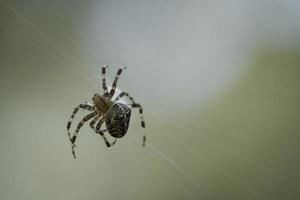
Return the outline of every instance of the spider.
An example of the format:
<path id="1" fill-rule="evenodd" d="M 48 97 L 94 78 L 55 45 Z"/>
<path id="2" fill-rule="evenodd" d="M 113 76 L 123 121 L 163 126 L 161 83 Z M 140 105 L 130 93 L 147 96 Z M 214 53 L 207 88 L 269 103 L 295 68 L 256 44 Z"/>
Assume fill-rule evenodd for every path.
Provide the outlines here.
<path id="1" fill-rule="evenodd" d="M 106 81 L 105 77 L 107 65 L 102 66 L 102 87 L 104 91 L 103 95 L 98 94 L 94 94 L 92 98 L 93 103 L 86 102 L 81 104 L 74 108 L 73 112 L 67 124 L 68 136 L 71 143 L 73 157 L 76 158 L 75 151 L 75 142 L 80 129 L 86 122 L 92 119 L 89 125 L 95 132 L 97 134 L 101 135 L 107 147 L 110 147 L 116 143 L 116 138 L 120 138 L 124 136 L 128 129 L 130 120 L 131 112 L 131 108 L 138 108 L 140 113 L 141 123 L 142 128 L 145 128 L 145 123 L 143 115 L 143 109 L 140 104 L 135 102 L 133 98 L 127 92 L 123 91 L 114 99 L 113 98 L 117 86 L 117 82 L 122 72 L 127 66 L 120 67 L 117 72 L 111 88 L 109 92 L 106 85 Z M 80 109 L 86 110 L 91 112 L 82 119 L 77 126 L 75 133 L 71 135 L 70 130 L 71 125 L 74 118 L 76 114 Z M 111 136 L 115 138 L 112 142 L 108 141 L 104 134 L 106 130 Z M 131 104 L 125 104 L 120 102 L 120 99 L 127 96 Z M 145 146 L 146 140 L 146 136 L 144 133 L 143 140 L 143 147 Z M 105 121 L 106 129 L 101 130 L 101 126 Z M 94 126 L 97 121 L 96 127 Z"/>

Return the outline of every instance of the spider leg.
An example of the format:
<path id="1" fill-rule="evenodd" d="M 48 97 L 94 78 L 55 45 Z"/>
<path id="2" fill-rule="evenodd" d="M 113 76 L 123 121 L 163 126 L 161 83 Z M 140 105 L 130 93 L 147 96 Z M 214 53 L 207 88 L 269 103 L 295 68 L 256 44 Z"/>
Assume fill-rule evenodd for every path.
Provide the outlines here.
<path id="1" fill-rule="evenodd" d="M 104 96 L 107 97 L 109 96 L 108 89 L 106 85 L 106 80 L 105 76 L 106 72 L 106 67 L 107 69 L 108 65 L 104 65 L 102 68 L 102 87 L 104 91 Z"/>
<path id="2" fill-rule="evenodd" d="M 102 115 L 98 115 L 89 123 L 91 124 L 89 124 L 92 129 L 96 132 L 96 127 L 95 129 L 94 124 L 98 121 L 101 116 Z"/>
<path id="3" fill-rule="evenodd" d="M 143 110 L 142 106 L 138 103 L 133 102 L 131 105 L 132 108 L 139 108 L 140 117 L 141 121 L 141 124 L 142 128 L 145 128 L 145 123 L 143 115 Z M 144 147 L 146 143 L 146 136 L 144 132 L 143 138 L 143 142 L 142 146 Z"/>
<path id="4" fill-rule="evenodd" d="M 145 123 L 143 115 L 143 110 L 142 106 L 138 103 L 135 102 L 133 98 L 134 97 L 131 97 L 128 93 L 123 91 L 124 92 L 122 92 L 118 95 L 114 101 L 115 102 L 124 97 L 128 97 L 131 103 L 130 106 L 133 108 L 139 108 L 140 117 L 141 121 L 141 125 L 144 129 L 145 127 Z M 143 146 L 145 146 L 146 140 L 146 136 L 144 133 L 143 140 Z"/>
<path id="5" fill-rule="evenodd" d="M 70 138 L 70 134 L 69 130 L 71 126 L 71 124 L 77 112 L 81 109 L 87 110 L 89 111 L 93 111 L 94 109 L 93 105 L 88 103 L 85 103 L 81 104 L 79 106 L 75 107 L 71 116 L 67 124 L 68 135 Z"/>
<path id="6" fill-rule="evenodd" d="M 76 157 L 74 148 L 76 147 L 75 143 L 78 133 L 80 129 L 84 124 L 84 123 L 97 115 L 97 112 L 92 112 L 94 113 L 91 113 L 87 115 L 81 120 L 77 126 L 76 130 L 72 137 L 69 134 L 69 138 L 71 142 L 72 146 L 72 152 L 75 159 Z"/>
<path id="7" fill-rule="evenodd" d="M 109 93 L 110 98 L 112 98 L 115 92 L 116 86 L 117 86 L 117 82 L 119 78 L 120 74 L 121 74 L 123 69 L 127 69 L 126 68 L 125 64 L 124 66 L 119 68 L 117 72 L 113 83 L 112 86 L 111 90 L 110 91 L 110 95 Z"/>
<path id="8" fill-rule="evenodd" d="M 90 122 L 90 126 L 97 134 L 97 131 L 95 127 L 94 128 L 94 124 L 98 121 L 101 116 L 102 115 L 98 115 Z M 108 129 L 104 129 L 103 131 L 102 129 L 102 132 L 106 132 L 107 130 Z"/>
<path id="9" fill-rule="evenodd" d="M 116 139 L 113 139 L 115 140 L 111 143 L 109 143 L 102 130 L 101 131 L 101 126 L 105 120 L 105 117 L 103 117 L 103 119 L 102 117 L 98 123 L 97 122 L 96 129 L 96 133 L 101 135 L 103 139 L 104 140 L 107 147 L 110 147 L 116 143 Z"/>

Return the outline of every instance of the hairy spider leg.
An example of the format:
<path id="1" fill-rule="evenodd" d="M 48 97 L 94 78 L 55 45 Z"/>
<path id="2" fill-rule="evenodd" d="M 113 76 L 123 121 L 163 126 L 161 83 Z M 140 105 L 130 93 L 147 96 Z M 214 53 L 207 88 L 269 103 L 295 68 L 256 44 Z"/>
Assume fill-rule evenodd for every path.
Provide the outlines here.
<path id="1" fill-rule="evenodd" d="M 135 102 L 132 96 L 131 96 L 126 92 L 122 91 L 124 92 L 122 92 L 118 95 L 114 101 L 115 102 L 116 102 L 120 99 L 124 97 L 128 97 L 131 103 L 130 106 L 133 108 L 139 108 L 140 117 L 141 121 L 141 125 L 144 129 L 145 127 L 145 123 L 143 115 L 143 110 L 142 106 L 138 103 Z M 143 146 L 145 146 L 146 142 L 146 136 L 144 133 L 143 140 Z"/>
<path id="2" fill-rule="evenodd" d="M 71 136 L 69 130 L 71 126 L 71 124 L 77 112 L 81 109 L 90 111 L 94 111 L 94 107 L 90 104 L 88 103 L 85 103 L 81 104 L 79 106 L 75 107 L 71 116 L 67 124 L 67 127 L 69 139 Z"/>
<path id="3" fill-rule="evenodd" d="M 89 124 L 92 129 L 96 132 L 96 127 L 95 129 L 94 124 L 98 121 L 101 116 L 101 115 L 98 114 L 90 123 L 91 124 Z"/>
<path id="4" fill-rule="evenodd" d="M 112 85 L 112 87 L 110 91 L 110 95 L 109 95 L 111 99 L 113 96 L 114 96 L 116 87 L 117 87 L 117 82 L 119 78 L 119 77 L 121 74 L 123 69 L 127 69 L 126 68 L 125 64 L 124 66 L 119 68 L 116 74 L 114 81 Z"/>
<path id="5" fill-rule="evenodd" d="M 107 89 L 106 82 L 106 77 L 105 79 L 106 72 L 106 68 L 108 68 L 108 65 L 103 65 L 102 70 L 102 87 L 104 91 L 104 96 L 107 97 L 109 96 L 108 87 Z"/>
<path id="6" fill-rule="evenodd" d="M 138 103 L 135 102 L 132 96 L 131 96 L 126 92 L 122 91 L 124 92 L 122 92 L 118 95 L 114 101 L 114 103 L 118 101 L 120 99 L 124 97 L 128 97 L 131 103 L 132 104 L 128 104 L 133 108 L 139 108 L 139 112 L 141 116 L 141 125 L 144 129 L 145 127 L 145 123 L 143 115 L 143 110 L 142 106 Z"/>
<path id="7" fill-rule="evenodd" d="M 116 143 L 116 139 L 113 139 L 115 140 L 111 143 L 109 143 L 103 132 L 102 130 L 101 132 L 101 127 L 104 121 L 105 121 L 105 117 L 102 117 L 98 123 L 97 122 L 96 129 L 96 133 L 101 135 L 103 139 L 104 140 L 107 147 L 110 147 Z"/>
<path id="8" fill-rule="evenodd" d="M 98 134 L 95 127 L 94 128 L 94 124 L 98 121 L 101 116 L 101 115 L 98 114 L 90 123 L 90 127 L 94 130 L 96 134 Z M 105 128 L 104 130 L 102 130 L 103 133 L 107 131 Z"/>
<path id="9" fill-rule="evenodd" d="M 72 152 L 75 159 L 76 157 L 74 148 L 76 147 L 75 142 L 80 129 L 84 124 L 86 122 L 97 115 L 98 114 L 97 111 L 94 112 L 87 115 L 81 120 L 77 126 L 76 130 L 73 136 L 68 138 L 70 139 L 70 140 L 72 144 Z"/>
<path id="10" fill-rule="evenodd" d="M 98 121 L 101 116 L 102 115 L 97 115 L 90 123 L 90 127 L 94 130 L 97 135 L 98 133 L 96 131 L 96 127 L 95 129 L 94 124 Z M 107 129 L 105 129 L 101 131 L 103 132 L 103 133 L 107 131 Z"/>

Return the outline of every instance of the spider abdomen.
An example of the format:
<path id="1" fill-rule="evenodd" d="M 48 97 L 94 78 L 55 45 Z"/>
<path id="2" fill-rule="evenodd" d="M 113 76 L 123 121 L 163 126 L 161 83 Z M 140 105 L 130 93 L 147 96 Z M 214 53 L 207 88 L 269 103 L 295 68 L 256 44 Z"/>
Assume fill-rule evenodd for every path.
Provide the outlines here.
<path id="1" fill-rule="evenodd" d="M 127 106 L 125 104 L 119 103 L 117 103 L 113 105 L 109 111 L 106 117 L 106 126 L 107 130 L 112 137 L 119 138 L 123 137 L 126 133 L 128 129 L 130 120 L 131 113 L 131 109 Z"/>

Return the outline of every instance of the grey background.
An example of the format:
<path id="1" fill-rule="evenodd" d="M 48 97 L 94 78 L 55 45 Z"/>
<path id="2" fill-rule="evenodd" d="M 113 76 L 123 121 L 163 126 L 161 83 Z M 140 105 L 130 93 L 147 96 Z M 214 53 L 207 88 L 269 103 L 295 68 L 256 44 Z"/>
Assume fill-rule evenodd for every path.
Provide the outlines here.
<path id="1" fill-rule="evenodd" d="M 76 0 L 49 1 L 43 0 L 27 1 L 0 0 L 0 199 L 198 199 L 300 199 L 299 123 L 300 27 L 300 4 L 296 1 L 136 1 L 82 1 Z M 144 106 L 146 124 L 147 144 L 146 148 L 141 147 L 142 132 L 137 111 L 134 115 L 127 135 L 111 148 L 106 148 L 103 141 L 88 126 L 84 126 L 79 133 L 76 151 L 78 158 L 73 159 L 66 129 L 66 124 L 74 107 L 85 101 L 90 101 L 93 94 L 101 91 L 100 67 L 104 64 L 109 64 L 108 79 L 112 80 L 119 64 L 126 64 L 127 68 L 121 76 L 118 89 L 127 91 Z M 81 111 L 73 124 L 73 128 L 86 113 Z"/>

